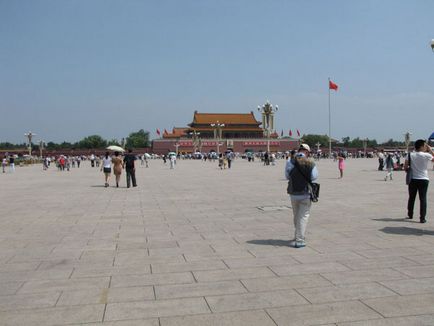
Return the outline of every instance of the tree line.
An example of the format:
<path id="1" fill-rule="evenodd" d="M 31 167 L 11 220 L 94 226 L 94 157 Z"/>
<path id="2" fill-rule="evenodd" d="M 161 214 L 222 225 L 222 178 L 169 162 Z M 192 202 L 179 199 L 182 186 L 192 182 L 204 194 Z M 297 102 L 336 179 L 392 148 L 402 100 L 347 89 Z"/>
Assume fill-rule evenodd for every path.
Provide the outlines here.
<path id="1" fill-rule="evenodd" d="M 398 141 L 391 139 L 384 142 L 380 143 L 375 139 L 362 138 L 358 137 L 352 139 L 349 137 L 344 137 L 340 140 L 332 140 L 332 147 L 357 148 L 364 148 L 366 141 L 366 148 L 374 148 L 383 147 L 392 148 L 405 147 L 405 141 Z M 304 143 L 306 143 L 313 148 L 316 148 L 318 143 L 320 144 L 320 147 L 328 147 L 329 141 L 328 135 L 308 134 L 304 134 L 301 138 Z"/>
<path id="2" fill-rule="evenodd" d="M 141 129 L 139 131 L 130 133 L 128 137 L 123 140 L 112 139 L 108 140 L 99 135 L 91 135 L 86 137 L 75 143 L 67 142 L 56 143 L 51 141 L 45 144 L 45 148 L 49 150 L 72 149 L 101 149 L 111 145 L 124 146 L 127 148 L 141 148 L 150 147 L 149 132 Z M 405 147 L 405 143 L 402 141 L 398 141 L 391 139 L 383 143 L 379 143 L 374 139 L 362 139 L 358 137 L 352 139 L 349 137 L 344 137 L 340 140 L 332 142 L 333 147 L 358 148 L 363 148 L 365 140 L 367 148 L 386 147 Z M 321 147 L 328 147 L 329 140 L 327 135 L 309 134 L 305 134 L 301 138 L 304 143 L 306 143 L 313 148 L 316 148 L 318 142 Z M 19 144 L 15 144 L 7 142 L 0 142 L 0 149 L 16 149 L 27 148 L 28 144 L 24 143 Z M 36 143 L 31 146 L 36 150 L 40 146 Z"/>
<path id="3" fill-rule="evenodd" d="M 111 145 L 124 146 L 127 148 L 143 148 L 150 147 L 149 132 L 141 129 L 139 131 L 130 133 L 125 139 L 121 140 L 113 139 L 107 140 L 99 135 L 90 135 L 74 143 L 63 141 L 65 142 L 57 143 L 50 141 L 45 144 L 45 148 L 49 150 L 72 149 L 101 149 Z M 0 149 L 19 149 L 28 147 L 28 143 L 15 144 L 8 142 L 0 142 Z M 32 144 L 32 148 L 37 150 L 40 144 L 36 143 Z"/>

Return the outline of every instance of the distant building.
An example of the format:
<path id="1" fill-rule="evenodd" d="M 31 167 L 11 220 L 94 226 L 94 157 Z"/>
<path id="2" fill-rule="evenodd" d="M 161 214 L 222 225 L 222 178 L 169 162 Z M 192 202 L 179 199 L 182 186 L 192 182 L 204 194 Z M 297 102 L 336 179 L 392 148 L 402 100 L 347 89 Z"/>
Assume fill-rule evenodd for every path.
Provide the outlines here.
<path id="1" fill-rule="evenodd" d="M 229 149 L 238 152 L 252 151 L 257 152 L 267 150 L 267 140 L 264 136 L 264 131 L 261 127 L 261 122 L 256 120 L 253 112 L 247 113 L 200 113 L 195 110 L 192 122 L 185 128 L 173 128 L 171 132 L 164 131 L 162 138 L 153 140 L 152 147 L 153 152 L 159 154 L 164 154 L 170 151 L 176 151 L 186 153 L 190 153 L 196 150 L 203 152 L 217 151 L 217 144 L 218 138 L 220 143 L 220 153 Z M 270 151 L 274 152 L 281 151 L 287 151 L 298 147 L 298 139 L 286 138 L 279 139 L 277 133 L 273 132 L 270 137 Z M 225 125 L 220 128 L 221 138 L 215 125 Z"/>

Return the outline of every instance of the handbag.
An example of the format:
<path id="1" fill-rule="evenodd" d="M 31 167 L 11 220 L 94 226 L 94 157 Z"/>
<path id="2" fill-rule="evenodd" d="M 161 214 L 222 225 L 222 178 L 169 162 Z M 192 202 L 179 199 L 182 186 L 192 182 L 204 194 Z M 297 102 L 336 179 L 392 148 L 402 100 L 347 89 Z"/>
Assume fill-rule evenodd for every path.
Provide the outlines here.
<path id="1" fill-rule="evenodd" d="M 318 202 L 319 198 L 320 188 L 320 184 L 318 183 L 312 182 L 309 177 L 308 179 L 306 176 L 299 167 L 298 164 L 297 160 L 295 159 L 294 163 L 294 167 L 297 168 L 300 173 L 307 182 L 311 201 L 314 202 Z M 290 193 L 290 190 L 292 190 L 292 181 L 291 178 L 288 182 L 287 192 Z"/>
<path id="2" fill-rule="evenodd" d="M 409 185 L 411 181 L 412 177 L 411 160 L 411 156 L 409 152 L 408 154 L 408 168 L 406 170 L 406 185 Z"/>

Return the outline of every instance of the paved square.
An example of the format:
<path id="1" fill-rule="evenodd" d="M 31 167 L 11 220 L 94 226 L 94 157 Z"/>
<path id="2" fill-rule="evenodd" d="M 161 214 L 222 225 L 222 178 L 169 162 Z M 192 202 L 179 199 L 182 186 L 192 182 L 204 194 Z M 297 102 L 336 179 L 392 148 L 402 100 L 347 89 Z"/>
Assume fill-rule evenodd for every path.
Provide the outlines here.
<path id="1" fill-rule="evenodd" d="M 385 172 L 378 172 L 376 159 L 348 159 L 344 179 L 338 179 L 337 163 L 325 160 L 318 163 L 321 187 L 320 202 L 313 204 L 307 235 L 308 247 L 301 249 L 290 248 L 289 241 L 293 235 L 292 216 L 283 173 L 284 161 L 278 161 L 277 165 L 265 167 L 259 162 L 249 163 L 241 159 L 235 161 L 231 170 L 219 170 L 216 163 L 180 160 L 173 171 L 160 160 L 150 161 L 150 168 L 137 167 L 138 187 L 127 189 L 123 178 L 120 188 L 103 188 L 103 174 L 87 162 L 69 172 L 59 172 L 53 166 L 46 172 L 39 166 L 17 168 L 16 174 L 0 174 L 0 325 L 143 325 L 147 326 L 242 325 L 332 325 L 359 326 L 434 325 L 434 190 L 430 189 L 428 195 L 428 224 L 405 220 L 407 193 L 403 172 L 395 172 L 393 181 L 384 182 Z"/>

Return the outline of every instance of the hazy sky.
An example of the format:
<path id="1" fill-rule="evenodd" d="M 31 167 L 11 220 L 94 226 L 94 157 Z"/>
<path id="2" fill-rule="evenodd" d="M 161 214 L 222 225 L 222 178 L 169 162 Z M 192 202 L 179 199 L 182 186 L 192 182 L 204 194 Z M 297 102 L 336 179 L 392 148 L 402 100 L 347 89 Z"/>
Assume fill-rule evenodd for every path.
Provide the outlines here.
<path id="1" fill-rule="evenodd" d="M 261 119 L 255 108 L 269 99 L 271 103 L 280 105 L 275 121 L 278 132 L 298 129 L 303 133 L 328 133 L 328 76 L 339 85 L 339 91 L 332 94 L 332 136 L 336 138 L 361 136 L 384 141 L 389 138 L 402 139 L 404 131 L 411 130 L 414 136 L 427 138 L 434 129 L 434 54 L 428 44 L 434 36 L 434 1 L 364 0 L 357 1 L 223 0 L 134 0 L 21 0 L 0 0 L 0 141 L 24 142 L 23 133 L 30 130 L 38 134 L 35 141 L 76 141 L 90 134 L 99 134 L 106 138 L 121 138 L 141 128 L 148 130 L 155 136 L 155 129 L 181 127 L 191 122 L 194 110 L 201 112 L 256 112 L 256 118 Z"/>

